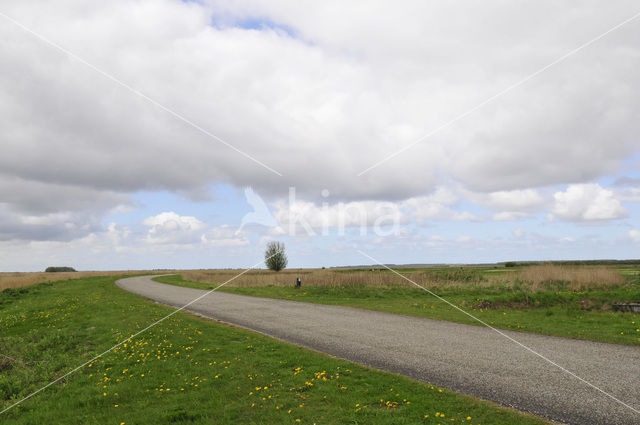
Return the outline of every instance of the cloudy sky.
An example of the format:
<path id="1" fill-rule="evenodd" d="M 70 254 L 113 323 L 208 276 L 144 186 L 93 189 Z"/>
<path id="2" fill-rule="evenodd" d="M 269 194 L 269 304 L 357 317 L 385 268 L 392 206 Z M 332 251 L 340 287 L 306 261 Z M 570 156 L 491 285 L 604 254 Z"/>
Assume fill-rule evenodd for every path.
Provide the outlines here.
<path id="1" fill-rule="evenodd" d="M 144 0 L 27 2 L 0 0 L 0 271 L 39 270 L 52 264 L 87 269 L 247 267 L 260 261 L 267 240 L 284 241 L 293 268 L 371 263 L 359 250 L 381 261 L 397 263 L 457 263 L 554 259 L 640 258 L 640 20 L 637 2 L 477 1 L 454 2 L 210 1 Z"/>

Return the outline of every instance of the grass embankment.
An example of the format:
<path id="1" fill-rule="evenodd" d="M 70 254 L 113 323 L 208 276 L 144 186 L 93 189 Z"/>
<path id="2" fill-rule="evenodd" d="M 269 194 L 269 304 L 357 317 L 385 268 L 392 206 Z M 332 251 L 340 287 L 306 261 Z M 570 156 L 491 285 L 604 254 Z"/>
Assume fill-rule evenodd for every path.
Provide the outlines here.
<path id="1" fill-rule="evenodd" d="M 173 310 L 147 301 L 114 286 L 115 277 L 95 277 L 35 285 L 30 287 L 0 292 L 0 406 L 6 407 L 119 342 L 127 342 L 101 358 L 0 416 L 2 424 L 67 423 L 116 424 L 216 423 L 295 424 L 299 423 L 338 424 L 350 423 L 403 424 L 544 424 L 543 420 L 396 375 L 373 370 L 284 343 L 249 331 L 241 330 L 179 312 L 138 337 L 128 340 L 130 336 Z"/>
<path id="2" fill-rule="evenodd" d="M 640 345 L 640 315 L 611 311 L 612 302 L 620 301 L 640 301 L 640 284 L 637 279 L 638 269 L 624 269 L 621 274 L 618 270 L 581 266 L 572 270 L 561 267 L 550 271 L 545 265 L 512 270 L 488 268 L 433 269 L 425 271 L 402 269 L 398 270 L 440 296 L 489 324 L 498 328 L 629 345 Z M 339 281 L 341 275 L 354 274 L 345 280 L 346 284 L 305 284 L 305 278 L 301 289 L 295 289 L 292 284 L 285 285 L 250 286 L 244 281 L 241 286 L 228 285 L 218 290 L 231 293 L 325 304 L 341 305 L 478 325 L 477 321 L 411 284 L 398 282 L 399 277 L 388 271 L 375 271 L 368 274 L 374 284 L 367 285 L 354 278 L 367 279 L 367 273 L 361 270 L 332 272 L 338 276 L 330 278 Z M 204 289 L 214 288 L 215 283 L 185 281 L 179 275 L 156 278 L 161 282 Z M 552 280 L 554 273 L 568 280 Z M 293 270 L 286 280 L 292 282 Z M 600 279 L 601 283 L 593 283 L 593 279 Z M 529 280 L 522 280 L 520 276 L 526 276 Z M 385 285 L 385 279 L 393 283 Z"/>

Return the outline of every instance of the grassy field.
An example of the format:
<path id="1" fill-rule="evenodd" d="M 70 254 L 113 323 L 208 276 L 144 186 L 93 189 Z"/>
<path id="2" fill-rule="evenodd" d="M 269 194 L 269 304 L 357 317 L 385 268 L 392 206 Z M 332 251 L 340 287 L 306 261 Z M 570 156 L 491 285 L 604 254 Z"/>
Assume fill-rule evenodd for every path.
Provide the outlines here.
<path id="1" fill-rule="evenodd" d="M 613 302 L 640 302 L 639 267 L 616 268 L 601 266 L 555 266 L 543 265 L 517 268 L 472 267 L 462 268 L 397 269 L 399 272 L 489 324 L 499 328 L 630 345 L 640 345 L 640 315 L 613 311 Z M 239 294 L 354 307 L 473 324 L 478 322 L 387 270 L 339 269 L 335 270 L 291 270 L 277 274 L 266 270 L 247 273 L 240 282 L 232 282 L 218 290 Z M 162 282 L 205 289 L 212 288 L 228 279 L 231 271 L 190 271 L 179 275 L 156 278 Z M 303 287 L 299 290 L 292 287 L 297 275 L 302 277 Z"/>
<path id="2" fill-rule="evenodd" d="M 370 369 L 297 347 L 252 332 L 237 329 L 180 312 L 132 340 L 128 337 L 169 313 L 172 309 L 148 302 L 115 286 L 115 276 L 45 283 L 0 292 L 0 405 L 6 407 L 119 342 L 124 344 L 0 416 L 2 424 L 71 423 L 98 424 L 196 424 L 201 423 L 306 424 L 544 424 L 543 420 L 399 376 Z"/>

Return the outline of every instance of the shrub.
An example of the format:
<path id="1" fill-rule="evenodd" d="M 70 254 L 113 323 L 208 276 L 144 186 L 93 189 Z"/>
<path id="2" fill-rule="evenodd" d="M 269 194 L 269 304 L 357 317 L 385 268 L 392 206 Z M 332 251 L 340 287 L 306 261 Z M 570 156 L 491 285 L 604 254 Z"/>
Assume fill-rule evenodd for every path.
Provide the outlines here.
<path id="1" fill-rule="evenodd" d="M 66 266 L 61 266 L 57 267 L 52 266 L 45 268 L 45 272 L 76 272 L 76 270 L 74 268 Z"/>

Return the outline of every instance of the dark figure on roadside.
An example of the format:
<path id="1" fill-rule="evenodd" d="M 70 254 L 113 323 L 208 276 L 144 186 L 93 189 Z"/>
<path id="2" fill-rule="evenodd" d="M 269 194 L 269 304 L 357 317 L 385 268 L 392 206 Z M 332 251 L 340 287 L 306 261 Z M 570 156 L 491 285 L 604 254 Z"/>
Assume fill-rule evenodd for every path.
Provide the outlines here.
<path id="1" fill-rule="evenodd" d="M 298 278 L 296 278 L 296 283 L 295 287 L 298 288 L 302 287 L 301 286 L 301 280 L 298 276 Z"/>

